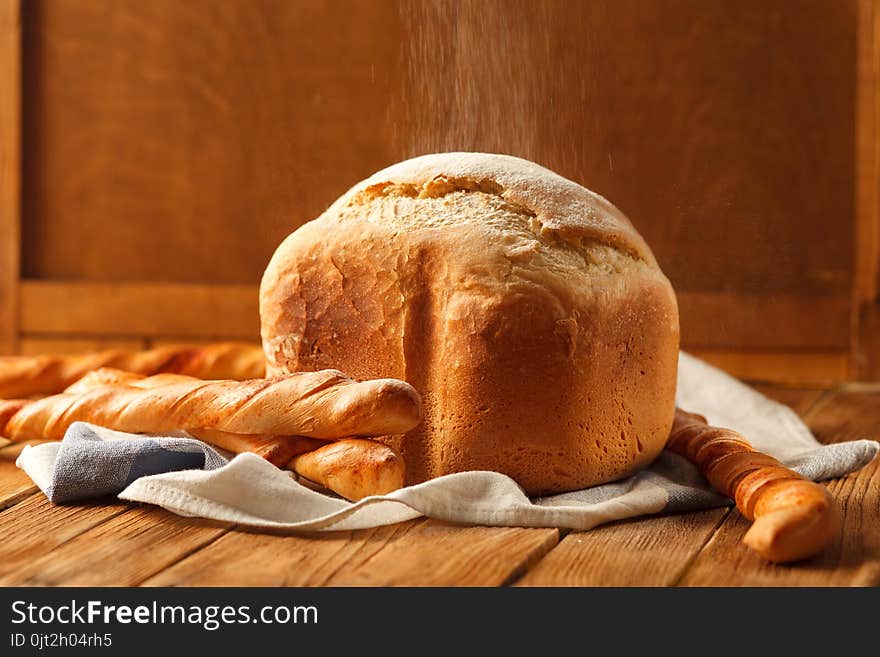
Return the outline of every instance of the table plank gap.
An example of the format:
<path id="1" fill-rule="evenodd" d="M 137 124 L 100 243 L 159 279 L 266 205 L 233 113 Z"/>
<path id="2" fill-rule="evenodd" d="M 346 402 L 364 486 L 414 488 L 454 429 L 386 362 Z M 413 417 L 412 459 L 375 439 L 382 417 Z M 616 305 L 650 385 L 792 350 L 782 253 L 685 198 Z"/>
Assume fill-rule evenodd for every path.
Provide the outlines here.
<path id="1" fill-rule="evenodd" d="M 803 421 L 809 425 L 809 419 L 814 416 L 820 413 L 827 404 L 832 403 L 838 392 L 843 392 L 844 388 L 840 387 L 826 390 L 805 412 L 799 413 Z"/>
<path id="2" fill-rule="evenodd" d="M 465 526 L 429 519 L 402 536 L 388 543 L 360 567 L 341 569 L 329 583 L 333 586 L 499 586 L 504 584 L 525 567 L 549 552 L 559 541 L 559 531 L 555 529 L 504 527 Z"/>
<path id="3" fill-rule="evenodd" d="M 843 530 L 834 544 L 814 558 L 797 564 L 775 565 L 768 563 L 740 543 L 750 524 L 736 511 L 732 512 L 700 553 L 680 584 L 686 586 L 843 586 L 880 584 L 880 463 L 876 460 L 860 470 L 827 483 L 829 491 L 840 506 L 843 518 Z M 876 392 L 842 387 L 806 415 L 807 424 L 819 440 L 826 444 L 862 438 L 877 439 L 880 432 L 880 405 Z"/>
<path id="4" fill-rule="evenodd" d="M 79 504 L 57 505 L 50 502 L 42 492 L 28 496 L 18 504 L 0 512 L 0 535 L 3 539 L 0 543 L 0 578 L 12 576 L 37 558 L 47 555 L 74 538 L 124 512 L 130 505 L 114 500 L 102 499 Z"/>
<path id="5" fill-rule="evenodd" d="M 146 580 L 143 586 L 316 586 L 325 584 L 330 577 L 349 561 L 351 556 L 363 551 L 368 555 L 371 548 L 376 545 L 382 546 L 392 536 L 406 532 L 424 520 L 418 519 L 404 523 L 363 530 L 344 532 L 304 533 L 300 535 L 288 535 L 281 533 L 253 533 L 245 531 L 231 531 L 210 545 Z"/>
<path id="6" fill-rule="evenodd" d="M 723 509 L 714 528 L 706 535 L 705 539 L 698 549 L 693 552 L 676 575 L 668 584 L 669 587 L 678 587 L 698 557 L 705 547 L 714 537 L 735 509 L 732 505 Z"/>
<path id="7" fill-rule="evenodd" d="M 666 586 L 679 577 L 682 570 L 709 538 L 724 516 L 726 509 L 718 508 L 693 513 L 656 516 L 612 523 L 582 532 L 572 532 L 567 536 L 517 582 L 515 586 Z"/>
<path id="8" fill-rule="evenodd" d="M 129 586 L 141 587 L 145 586 L 145 582 L 158 575 L 202 550 L 208 547 L 236 528 L 236 525 L 231 525 L 227 527 L 221 527 L 219 532 L 205 542 L 200 544 L 196 543 L 190 550 L 180 553 L 176 558 L 171 557 L 165 565 L 156 572 L 144 575 L 140 580 L 133 580 Z"/>
<path id="9" fill-rule="evenodd" d="M 788 386 L 777 384 L 761 384 L 749 384 L 756 390 L 768 398 L 788 406 L 798 414 L 803 417 L 830 395 L 833 390 L 810 386 L 803 387 Z"/>
<path id="10" fill-rule="evenodd" d="M 209 543 L 230 526 L 177 516 L 167 511 L 154 507 L 134 506 L 60 544 L 50 552 L 34 559 L 15 571 L 4 575 L 0 579 L 1 585 L 73 586 L 131 586 L 143 581 L 201 547 Z"/>
<path id="11" fill-rule="evenodd" d="M 387 532 L 374 532 L 375 542 L 367 547 L 364 543 L 356 547 L 356 552 L 345 560 L 327 560 L 328 571 L 321 585 L 327 585 L 337 577 L 344 577 L 344 570 L 356 568 L 361 569 L 368 568 L 370 561 L 393 541 L 398 539 L 408 532 L 427 522 L 427 518 L 423 518 L 399 525 L 392 525 Z"/>
<path id="12" fill-rule="evenodd" d="M 417 586 L 497 586 L 509 579 L 516 570 L 547 551 L 559 539 L 556 529 L 530 529 L 499 527 L 464 527 L 433 520 L 417 519 L 395 525 L 357 531 L 313 533 L 299 535 L 255 534 L 233 531 L 188 558 L 145 581 L 148 586 L 184 585 L 189 586 Z"/>
<path id="13" fill-rule="evenodd" d="M 567 529 L 564 531 L 560 530 L 555 537 L 551 534 L 547 535 L 544 542 L 536 547 L 532 553 L 526 555 L 522 561 L 510 574 L 501 585 L 504 586 L 513 586 L 517 581 L 521 580 L 526 573 L 530 571 L 558 546 L 561 541 L 572 531 Z"/>

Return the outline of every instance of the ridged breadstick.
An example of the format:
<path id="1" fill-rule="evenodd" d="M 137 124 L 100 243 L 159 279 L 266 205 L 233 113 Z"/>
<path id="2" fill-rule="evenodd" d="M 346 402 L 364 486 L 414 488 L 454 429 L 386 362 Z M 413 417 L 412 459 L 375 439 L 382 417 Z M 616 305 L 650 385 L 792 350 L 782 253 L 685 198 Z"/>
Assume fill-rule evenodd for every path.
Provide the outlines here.
<path id="1" fill-rule="evenodd" d="M 60 356 L 16 356 L 0 357 L 0 398 L 15 398 L 58 393 L 89 372 L 102 367 L 108 367 L 144 375 L 151 375 L 164 372 L 178 373 L 205 379 L 247 380 L 262 377 L 265 371 L 264 356 L 261 348 L 255 345 L 232 343 L 219 343 L 211 345 L 192 347 L 167 347 L 141 351 L 109 350 L 91 354 Z"/>
<path id="2" fill-rule="evenodd" d="M 356 382 L 337 371 L 326 370 L 242 382 L 230 381 L 204 381 L 180 375 L 162 374 L 134 382 L 103 386 L 77 393 L 64 393 L 34 401 L 11 415 L 1 434 L 15 441 L 38 439 L 60 440 L 72 422 L 85 421 L 109 428 L 135 433 L 154 433 L 172 430 L 211 429 L 237 434 L 299 435 L 326 439 L 404 433 L 417 425 L 421 418 L 421 405 L 418 393 L 407 383 L 392 378 Z"/>
<path id="3" fill-rule="evenodd" d="M 778 564 L 812 557 L 826 547 L 839 532 L 840 518 L 837 506 L 824 487 L 806 479 L 770 456 L 754 450 L 742 436 L 733 430 L 708 426 L 704 417 L 677 409 L 667 448 L 694 463 L 715 489 L 734 500 L 738 509 L 747 519 L 755 521 L 742 540 L 763 557 Z"/>

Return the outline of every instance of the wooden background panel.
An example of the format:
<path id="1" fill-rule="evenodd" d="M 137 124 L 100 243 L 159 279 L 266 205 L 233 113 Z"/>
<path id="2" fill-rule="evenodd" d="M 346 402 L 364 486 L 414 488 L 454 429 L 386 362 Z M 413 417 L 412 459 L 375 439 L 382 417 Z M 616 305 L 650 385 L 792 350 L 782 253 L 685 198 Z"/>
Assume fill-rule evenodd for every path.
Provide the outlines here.
<path id="1" fill-rule="evenodd" d="M 352 183 L 393 160 L 433 149 L 497 150 L 533 158 L 607 196 L 626 212 L 647 238 L 681 296 L 684 345 L 712 350 L 847 353 L 850 349 L 856 150 L 857 9 L 864 1 L 789 3 L 703 3 L 696 0 L 547 2 L 351 2 L 342 11 L 332 2 L 171 2 L 34 0 L 24 12 L 24 224 L 23 273 L 27 278 L 125 282 L 136 281 L 254 286 L 277 243 L 295 226 L 314 216 Z"/>
<path id="2" fill-rule="evenodd" d="M 857 173 L 856 270 L 854 294 L 860 305 L 854 326 L 854 376 L 861 379 L 880 380 L 880 0 L 861 0 L 859 4 L 859 80 L 857 110 Z"/>
<path id="3" fill-rule="evenodd" d="M 132 336 L 170 338 L 182 337 L 208 339 L 259 339 L 258 291 L 254 286 L 173 284 L 62 283 L 43 281 L 28 281 L 21 285 L 21 328 L 24 333 L 42 335 L 55 334 L 109 336 Z M 66 308 L 65 312 L 56 312 L 57 308 Z"/>
<path id="4" fill-rule="evenodd" d="M 880 0 L 859 0 L 858 49 L 858 90 L 855 109 L 856 119 L 856 239 L 854 292 L 856 297 L 864 306 L 880 303 L 880 194 Z"/>
<path id="5" fill-rule="evenodd" d="M 27 278 L 166 281 L 212 283 L 256 283 L 276 245 L 297 225 L 315 216 L 354 182 L 393 160 L 385 114 L 390 87 L 395 84 L 398 36 L 394 8 L 390 3 L 352 2 L 255 2 L 247 0 L 177 2 L 34 0 L 25 6 L 25 208 L 23 273 Z"/>
<path id="6" fill-rule="evenodd" d="M 134 338 L 106 338 L 94 337 L 90 338 L 52 337 L 42 337 L 25 335 L 19 339 L 18 352 L 22 355 L 69 354 L 92 353 L 111 349 L 140 350 L 147 348 L 146 340 Z"/>
<path id="7" fill-rule="evenodd" d="M 447 72 L 439 85 L 429 76 L 415 80 L 413 94 L 428 101 L 411 107 L 409 135 L 418 150 L 459 148 L 514 151 L 542 162 L 604 194 L 628 214 L 652 246 L 677 289 L 687 291 L 744 291 L 848 295 L 850 282 L 854 185 L 854 110 L 856 79 L 856 4 L 853 0 L 800 3 L 753 1 L 731 3 L 690 0 L 612 0 L 596 2 L 503 3 L 520 13 L 486 10 L 486 2 L 454 2 L 457 11 L 451 16 L 441 3 L 416 3 L 407 25 L 438 21 L 444 28 L 427 46 Z M 430 113 L 418 111 L 423 106 L 441 109 Z"/>
<path id="8" fill-rule="evenodd" d="M 854 191 L 855 3 L 812 2 L 793 9 L 785 3 L 620 2 L 506 3 L 507 11 L 487 11 L 483 3 L 428 3 L 401 23 L 394 2 L 352 2 L 341 12 L 333 2 L 155 2 L 28 2 L 25 14 L 26 183 L 25 274 L 30 277 L 249 283 L 257 281 L 268 256 L 287 229 L 314 215 L 357 179 L 409 150 L 464 148 L 523 151 L 605 194 L 634 218 L 680 289 L 848 293 L 851 233 L 837 228 L 852 220 Z M 435 5 L 451 13 L 436 22 L 434 63 L 454 62 L 446 70 L 417 69 L 402 87 L 408 54 L 419 64 L 416 48 Z M 456 75 L 482 83 L 477 91 L 455 93 Z M 489 77 L 515 66 L 510 80 Z M 511 99 L 504 85 L 513 81 L 518 94 Z"/>

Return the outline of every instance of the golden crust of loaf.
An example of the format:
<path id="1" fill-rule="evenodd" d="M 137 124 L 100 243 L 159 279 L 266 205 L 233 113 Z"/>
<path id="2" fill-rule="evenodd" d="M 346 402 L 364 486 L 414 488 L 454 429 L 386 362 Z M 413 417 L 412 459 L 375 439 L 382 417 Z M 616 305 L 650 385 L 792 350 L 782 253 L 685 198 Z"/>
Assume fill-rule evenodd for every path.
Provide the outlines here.
<path id="1" fill-rule="evenodd" d="M 270 373 L 337 368 L 357 378 L 391 377 L 405 379 L 423 394 L 424 424 L 405 435 L 384 439 L 404 455 L 410 483 L 462 470 L 496 470 L 512 476 L 530 494 L 546 494 L 577 489 L 626 476 L 651 461 L 664 446 L 672 422 L 678 345 L 678 316 L 674 294 L 648 248 L 626 218 L 605 199 L 533 163 L 508 156 L 456 153 L 426 156 L 395 165 L 356 185 L 317 219 L 301 227 L 282 243 L 265 271 L 261 291 L 262 337 Z"/>

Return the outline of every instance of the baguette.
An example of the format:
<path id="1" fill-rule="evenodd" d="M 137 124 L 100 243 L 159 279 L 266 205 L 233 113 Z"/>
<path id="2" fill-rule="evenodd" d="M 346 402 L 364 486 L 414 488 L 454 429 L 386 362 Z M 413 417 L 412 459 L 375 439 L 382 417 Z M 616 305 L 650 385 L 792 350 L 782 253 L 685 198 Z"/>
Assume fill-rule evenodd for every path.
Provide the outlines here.
<path id="1" fill-rule="evenodd" d="M 796 561 L 813 556 L 825 548 L 840 531 L 839 510 L 825 488 L 788 469 L 771 456 L 755 451 L 741 435 L 732 430 L 708 426 L 704 417 L 677 409 L 667 448 L 695 464 L 715 489 L 734 500 L 741 513 L 754 523 L 742 539 L 746 544 L 767 560 L 777 563 Z"/>
<path id="2" fill-rule="evenodd" d="M 209 429 L 191 429 L 186 432 L 204 442 L 232 453 L 237 454 L 248 452 L 253 453 L 263 458 L 279 468 L 286 468 L 294 457 L 302 453 L 327 444 L 325 441 L 299 436 L 258 435 L 248 434 L 238 434 Z"/>
<path id="3" fill-rule="evenodd" d="M 193 437 L 220 448 L 235 453 L 252 452 L 264 458 L 278 467 L 283 467 L 296 455 L 325 443 L 307 437 L 246 434 L 236 434 L 213 429 L 191 429 L 187 430 Z M 155 388 L 164 384 L 184 382 L 189 378 L 183 375 L 165 374 L 148 377 L 110 368 L 102 368 L 89 373 L 66 389 L 65 393 L 77 394 L 109 385 L 125 384 L 145 389 Z"/>
<path id="4" fill-rule="evenodd" d="M 205 379 L 249 380 L 264 376 L 265 368 L 262 349 L 256 345 L 233 343 L 219 343 L 200 347 L 165 347 L 143 351 L 109 350 L 91 354 L 59 356 L 16 356 L 0 357 L 0 398 L 12 398 L 56 394 L 83 377 L 87 373 L 104 366 L 143 375 L 151 375 L 164 372 L 178 373 Z"/>
<path id="5" fill-rule="evenodd" d="M 212 429 L 189 429 L 188 433 L 205 442 L 234 453 L 252 452 L 267 460 L 277 467 L 286 468 L 352 501 L 371 495 L 385 494 L 404 486 L 405 467 L 402 459 L 390 448 L 380 443 L 362 439 L 343 439 L 329 444 L 323 440 L 301 436 L 238 434 Z M 189 377 L 167 374 L 145 378 L 136 374 L 108 368 L 104 368 L 89 373 L 66 389 L 67 394 L 78 394 L 106 386 L 125 385 L 146 389 L 186 381 Z M 35 402 L 26 401 L 0 402 L 0 426 L 12 415 L 25 406 Z M 313 455 L 308 458 L 298 458 L 308 452 Z"/>
<path id="6" fill-rule="evenodd" d="M 0 427 L 4 427 L 11 417 L 18 413 L 19 411 L 31 402 L 27 400 L 2 400 L 0 403 Z"/>
<path id="7" fill-rule="evenodd" d="M 235 434 L 294 435 L 325 439 L 405 433 L 417 425 L 422 417 L 419 394 L 407 383 L 392 378 L 356 382 L 337 371 L 325 370 L 247 381 L 204 381 L 182 375 L 162 374 L 140 380 L 101 386 L 79 392 L 64 393 L 31 402 L 10 415 L 2 431 L 3 436 L 15 441 L 38 439 L 60 440 L 74 421 L 85 421 L 117 430 L 135 433 L 156 433 L 174 430 L 211 429 Z"/>

